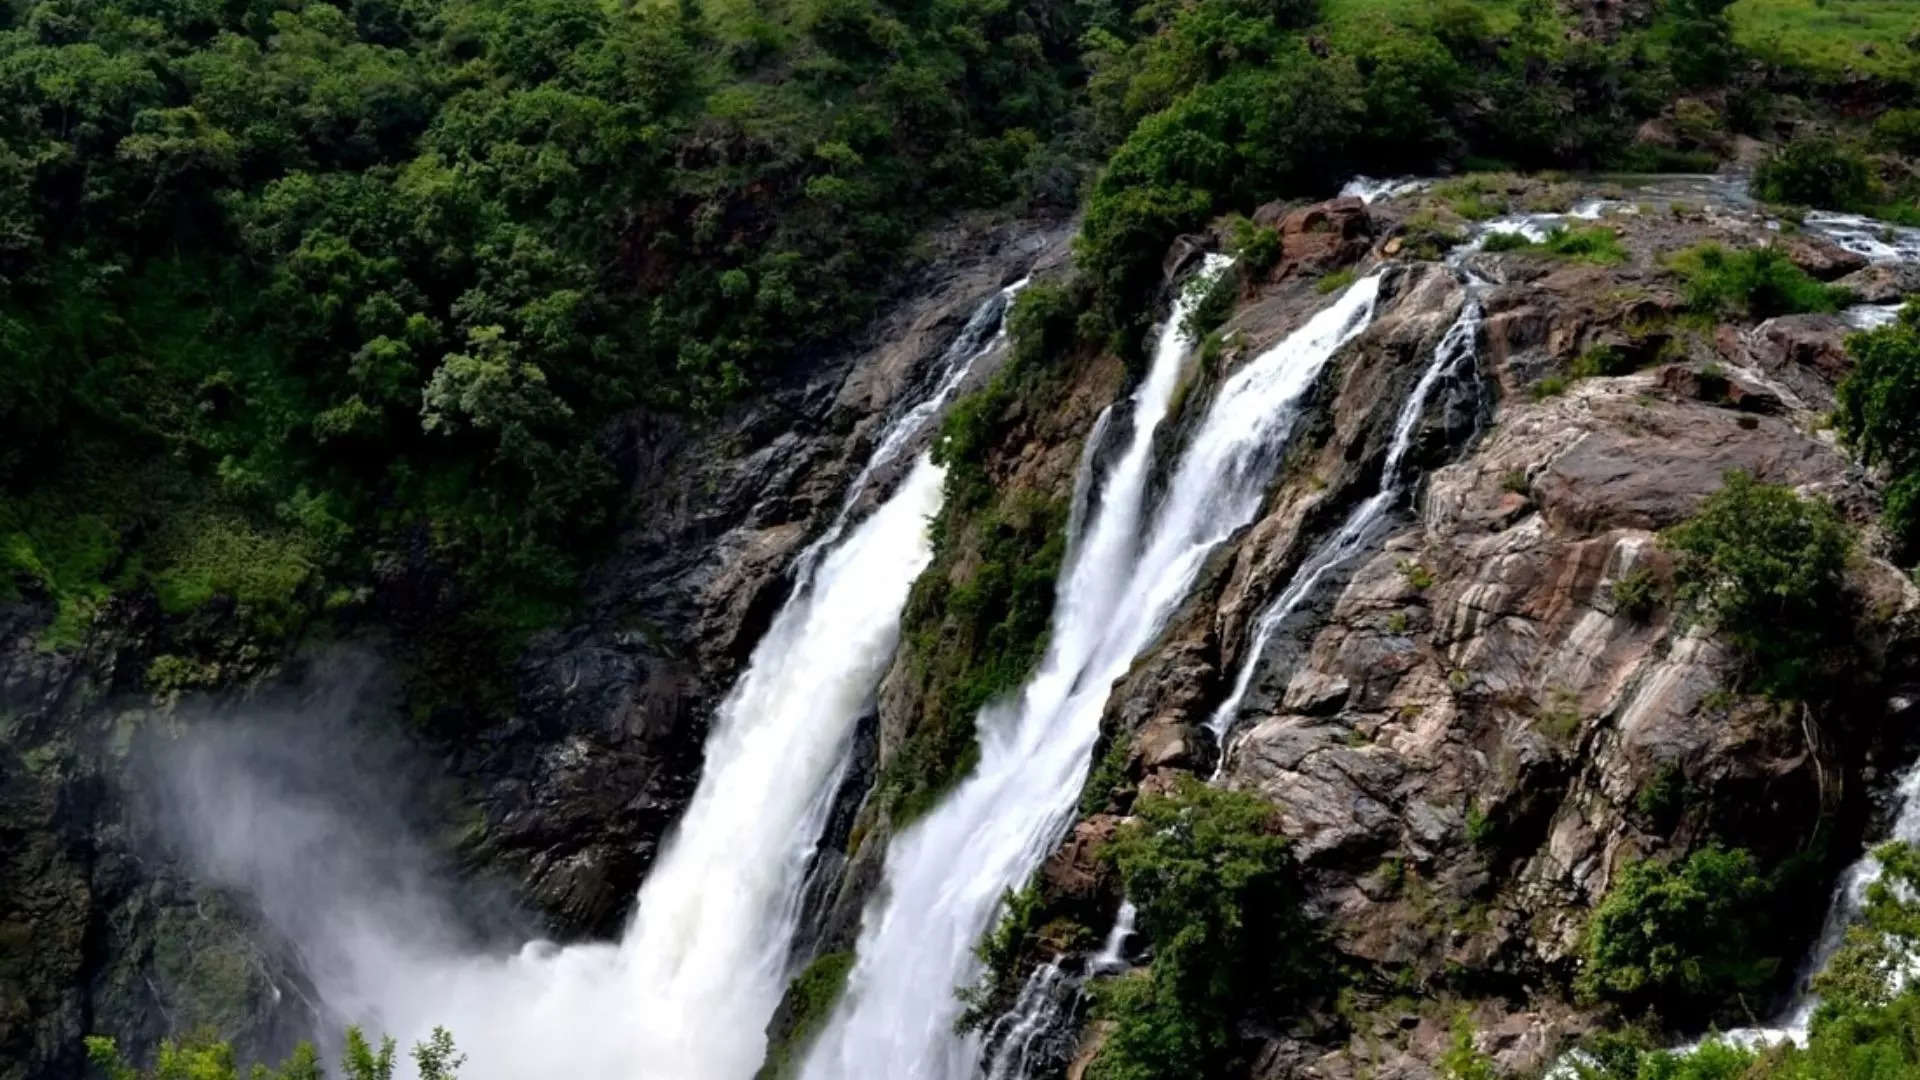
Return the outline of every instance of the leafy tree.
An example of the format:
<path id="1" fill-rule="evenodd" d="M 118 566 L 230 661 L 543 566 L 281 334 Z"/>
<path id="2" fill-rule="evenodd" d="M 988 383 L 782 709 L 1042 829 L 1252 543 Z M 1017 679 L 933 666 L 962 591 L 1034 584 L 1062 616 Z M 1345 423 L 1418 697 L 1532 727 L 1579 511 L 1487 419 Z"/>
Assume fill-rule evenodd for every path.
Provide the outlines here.
<path id="1" fill-rule="evenodd" d="M 1920 302 L 1909 303 L 1892 324 L 1850 337 L 1847 344 L 1853 367 L 1836 389 L 1835 427 L 1868 466 L 1885 466 L 1891 475 L 1885 498 L 1885 517 L 1890 530 L 1908 551 L 1920 542 Z"/>
<path id="2" fill-rule="evenodd" d="M 1285 1007 L 1314 974 L 1312 931 L 1299 907 L 1299 890 L 1285 841 L 1272 827 L 1272 808 L 1254 796 L 1212 787 L 1188 778 L 1171 795 L 1143 797 L 1136 805 L 1136 817 L 1117 834 L 1107 850 L 1139 912 L 1139 930 L 1153 943 L 1154 959 L 1148 971 L 1098 985 L 1096 1009 L 1116 1025 L 1087 1074 L 1097 1080 L 1163 1080 L 1216 1073 L 1232 1046 L 1233 1019 L 1242 1012 Z"/>
<path id="3" fill-rule="evenodd" d="M 1674 866 L 1648 860 L 1629 865 L 1596 909 L 1588 928 L 1579 988 L 1586 995 L 1616 1001 L 1630 1008 L 1656 1007 L 1672 1019 L 1691 1019 L 1712 1011 L 1734 994 L 1763 988 L 1780 962 L 1755 946 L 1764 940 L 1772 888 L 1747 851 L 1707 847 Z"/>
<path id="4" fill-rule="evenodd" d="M 1809 693 L 1844 628 L 1846 616 L 1845 571 L 1854 541 L 1848 528 L 1825 500 L 1801 497 L 1788 487 L 1760 483 L 1738 471 L 1728 473 L 1722 489 L 1709 498 L 1693 518 L 1666 531 L 1662 539 L 1677 555 L 1678 607 L 1708 620 L 1747 657 L 1764 690 L 1791 695 Z"/>

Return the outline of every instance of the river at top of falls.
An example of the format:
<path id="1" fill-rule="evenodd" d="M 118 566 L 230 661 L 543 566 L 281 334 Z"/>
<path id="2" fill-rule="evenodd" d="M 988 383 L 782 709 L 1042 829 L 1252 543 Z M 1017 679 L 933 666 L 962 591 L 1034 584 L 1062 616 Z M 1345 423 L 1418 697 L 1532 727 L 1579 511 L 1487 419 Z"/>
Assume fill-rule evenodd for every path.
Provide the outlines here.
<path id="1" fill-rule="evenodd" d="M 1331 306 L 1227 379 L 1177 462 L 1159 507 L 1149 508 L 1148 479 L 1154 469 L 1155 431 L 1166 417 L 1191 345 L 1180 328 L 1191 299 L 1179 300 L 1163 329 L 1147 377 L 1132 401 L 1133 423 L 1127 446 L 1112 465 L 1061 583 L 1048 648 L 1035 674 L 1015 698 L 990 705 L 978 717 L 980 764 L 928 816 L 892 840 L 881 885 L 866 914 L 845 993 L 808 1055 L 803 1074 L 811 1080 L 961 1080 L 979 1067 L 981 1039 L 953 1031 L 961 1007 L 954 992 L 979 974 L 973 947 L 997 911 L 1004 891 L 1027 880 L 1072 818 L 1109 690 L 1184 597 L 1207 553 L 1254 517 L 1295 424 L 1302 399 L 1336 349 L 1369 325 L 1380 283 L 1374 275 L 1352 284 Z"/>

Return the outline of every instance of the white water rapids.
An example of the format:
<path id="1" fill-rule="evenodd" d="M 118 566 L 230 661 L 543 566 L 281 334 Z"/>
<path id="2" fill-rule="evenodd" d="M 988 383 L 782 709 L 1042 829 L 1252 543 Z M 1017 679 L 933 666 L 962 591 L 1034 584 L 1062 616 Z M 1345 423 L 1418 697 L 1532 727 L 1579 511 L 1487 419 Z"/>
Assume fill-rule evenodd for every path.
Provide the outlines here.
<path id="1" fill-rule="evenodd" d="M 979 973 L 972 947 L 995 915 L 1003 892 L 1024 883 L 1067 826 L 1081 788 L 1109 690 L 1184 597 L 1207 553 L 1254 517 L 1298 416 L 1301 400 L 1333 353 L 1369 323 L 1380 283 L 1376 275 L 1353 284 L 1334 304 L 1227 379 L 1173 470 L 1162 504 L 1150 513 L 1148 479 L 1154 469 L 1154 432 L 1166 416 L 1190 347 L 1180 327 L 1188 302 L 1178 304 L 1161 336 L 1146 379 L 1134 397 L 1132 434 L 1101 489 L 1072 563 L 1064 569 L 1047 654 L 1017 698 L 986 707 L 977 721 L 982 750 L 979 767 L 924 819 L 893 840 L 879 893 L 866 915 L 846 993 L 810 1052 L 803 1075 L 810 1080 L 963 1080 L 979 1066 L 981 1039 L 952 1031 L 960 1006 L 953 992 Z"/>

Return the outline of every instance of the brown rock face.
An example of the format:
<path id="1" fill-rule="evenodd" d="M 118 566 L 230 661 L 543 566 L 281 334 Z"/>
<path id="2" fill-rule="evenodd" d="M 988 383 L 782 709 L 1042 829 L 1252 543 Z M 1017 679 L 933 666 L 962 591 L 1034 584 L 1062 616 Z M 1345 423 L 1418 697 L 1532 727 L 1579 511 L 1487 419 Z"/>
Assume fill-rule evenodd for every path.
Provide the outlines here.
<path id="1" fill-rule="evenodd" d="M 1120 819 L 1113 815 L 1097 815 L 1078 823 L 1063 843 L 1043 865 L 1040 873 L 1049 897 L 1055 901 L 1063 900 L 1076 904 L 1097 903 L 1112 886 L 1112 868 L 1101 858 L 1102 850 L 1118 828 Z"/>
<path id="2" fill-rule="evenodd" d="M 1358 198 L 1347 197 L 1289 210 L 1279 203 L 1262 206 L 1253 214 L 1255 223 L 1276 228 L 1280 235 L 1281 255 L 1268 276 L 1274 281 L 1295 274 L 1318 275 L 1356 261 L 1364 256 L 1371 246 L 1374 229 L 1366 204 Z"/>
<path id="3" fill-rule="evenodd" d="M 1801 232 L 1780 237 L 1777 244 L 1798 267 L 1820 280 L 1829 281 L 1845 277 L 1869 266 L 1866 257 L 1850 251 L 1827 239 L 1810 233 Z"/>
<path id="4" fill-rule="evenodd" d="M 1263 1030 L 1299 1026 L 1249 1051 L 1251 1077 L 1435 1077 L 1457 1007 L 1472 1007 L 1481 1047 L 1507 1072 L 1535 1070 L 1595 1019 L 1570 999 L 1590 912 L 1631 859 L 1682 856 L 1713 838 L 1775 861 L 1804 848 L 1824 810 L 1831 829 L 1859 829 L 1870 762 L 1887 763 L 1920 596 L 1902 573 L 1873 558 L 1875 495 L 1869 480 L 1814 424 L 1846 369 L 1844 320 L 1809 315 L 1703 330 L 1689 321 L 1663 252 L 1703 240 L 1748 247 L 1771 240 L 1762 225 L 1723 213 L 1612 218 L 1629 258 L 1613 267 L 1520 254 L 1472 254 L 1468 265 L 1487 278 L 1477 374 L 1488 414 L 1463 428 L 1436 404 L 1414 457 L 1430 465 L 1421 491 L 1362 553 L 1334 574 L 1268 644 L 1227 752 L 1223 781 L 1270 801 L 1304 868 L 1311 900 L 1347 960 L 1377 977 L 1338 1026 L 1248 1017 Z M 1114 789 L 1109 813 L 1217 756 L 1201 728 L 1246 657 L 1249 624 L 1355 504 L 1375 490 L 1387 426 L 1461 302 L 1455 276 L 1436 268 L 1389 279 L 1375 323 L 1330 364 L 1264 515 L 1212 559 L 1188 604 L 1116 688 L 1104 725 L 1131 743 L 1130 786 Z M 1793 711 L 1745 694 L 1741 659 L 1709 631 L 1673 611 L 1674 565 L 1659 533 L 1692 515 L 1733 470 L 1829 499 L 1864 532 L 1843 605 L 1858 613 L 1856 672 L 1819 708 Z M 1281 274 L 1247 298 L 1226 329 L 1249 352 L 1277 338 L 1314 305 Z M 1310 259 L 1341 250 L 1331 207 L 1264 213 Z M 1851 255 L 1808 241 L 1794 255 L 1822 277 L 1861 272 Z M 1394 1012 L 1392 987 L 1419 986 L 1422 1005 Z M 1615 374 L 1572 376 L 1598 354 Z M 1670 806 L 1646 795 L 1663 785 L 1687 792 Z"/>

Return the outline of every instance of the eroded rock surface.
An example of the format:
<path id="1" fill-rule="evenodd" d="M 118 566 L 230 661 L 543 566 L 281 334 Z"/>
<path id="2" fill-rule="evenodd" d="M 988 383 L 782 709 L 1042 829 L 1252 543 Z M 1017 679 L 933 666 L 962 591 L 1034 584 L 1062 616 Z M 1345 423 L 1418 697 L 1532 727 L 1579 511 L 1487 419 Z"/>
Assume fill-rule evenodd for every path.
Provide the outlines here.
<path id="1" fill-rule="evenodd" d="M 1469 255 L 1467 265 L 1487 279 L 1478 361 L 1480 415 L 1458 399 L 1428 412 L 1419 446 L 1429 469 L 1417 495 L 1368 553 L 1334 574 L 1265 649 L 1220 780 L 1273 802 L 1340 951 L 1371 976 L 1343 1016 L 1322 1016 L 1315 1031 L 1270 1036 L 1248 1067 L 1256 1077 L 1434 1077 L 1457 1008 L 1471 1008 L 1481 1047 L 1506 1071 L 1536 1070 L 1595 1021 L 1592 1007 L 1571 1001 L 1589 914 L 1628 861 L 1684 854 L 1714 839 L 1776 861 L 1806 849 L 1818 828 L 1858 837 L 1869 809 L 1869 788 L 1894 765 L 1912 683 L 1920 592 L 1876 551 L 1877 490 L 1819 423 L 1847 369 L 1844 319 L 1808 314 L 1707 328 L 1679 320 L 1682 293 L 1660 254 L 1705 239 L 1742 247 L 1770 239 L 1762 221 L 1738 211 L 1642 207 L 1599 220 L 1618 234 L 1630 257 L 1615 267 L 1524 254 Z M 1109 793 L 1107 815 L 1184 771 L 1208 775 L 1216 754 L 1201 728 L 1250 648 L 1246 629 L 1311 550 L 1374 488 L 1391 414 L 1460 305 L 1457 275 L 1432 265 L 1390 270 L 1406 294 L 1341 355 L 1322 389 L 1310 447 L 1296 449 L 1263 517 L 1216 559 L 1186 610 L 1116 688 L 1105 725 L 1130 743 L 1127 783 Z M 1732 469 L 1831 500 L 1865 537 L 1844 597 L 1858 643 L 1848 683 L 1816 711 L 1751 696 L 1736 656 L 1706 628 L 1676 619 L 1670 602 L 1674 562 L 1659 533 L 1693 514 Z M 1823 278 L 1898 280 L 1907 270 L 1861 269 L 1862 259 L 1807 236 L 1789 254 Z M 1255 348 L 1278 310 L 1301 305 L 1275 287 L 1252 295 L 1230 323 Z M 1372 260 L 1400 257 L 1393 226 L 1411 211 L 1378 206 Z M 1415 987 L 1416 1007 L 1395 1006 L 1391 986 Z"/>

